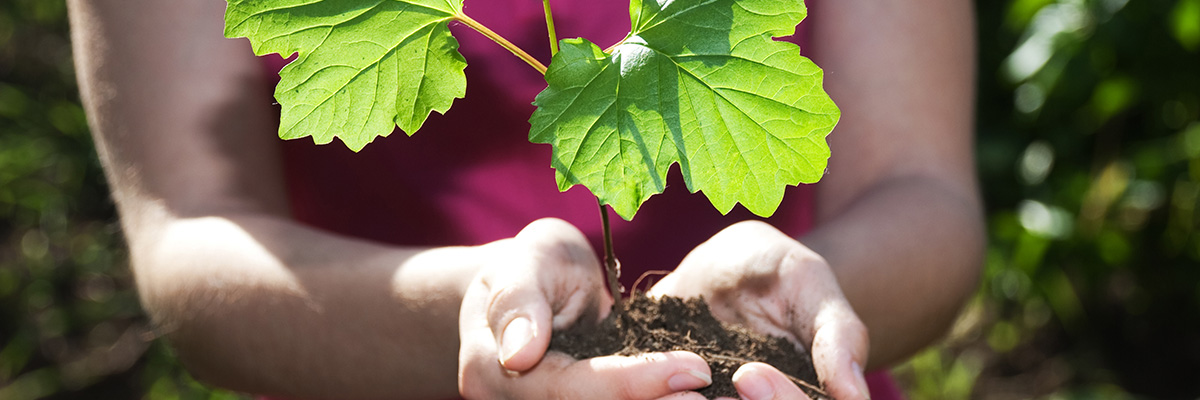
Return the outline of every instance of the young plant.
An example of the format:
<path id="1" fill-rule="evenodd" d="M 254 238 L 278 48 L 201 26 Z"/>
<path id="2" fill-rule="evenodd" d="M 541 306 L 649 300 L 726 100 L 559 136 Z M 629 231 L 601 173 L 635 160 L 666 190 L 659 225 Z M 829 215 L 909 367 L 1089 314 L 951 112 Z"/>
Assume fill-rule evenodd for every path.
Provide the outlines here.
<path id="1" fill-rule="evenodd" d="M 792 44 L 773 39 L 792 34 L 807 12 L 802 0 L 630 0 L 631 33 L 606 50 L 583 38 L 556 40 L 548 0 L 544 0 L 553 58 L 548 67 L 464 13 L 462 0 L 228 0 L 225 36 L 249 38 L 256 54 L 298 55 L 283 69 L 274 95 L 282 107 L 279 135 L 286 139 L 310 136 L 320 145 L 338 138 L 355 152 L 397 128 L 412 136 L 434 110 L 444 114 L 466 91 L 465 62 L 447 25 L 456 20 L 497 42 L 544 75 L 548 86 L 533 100 L 537 108 L 531 117 L 530 142 L 553 145 L 552 163 L 560 191 L 582 184 L 596 196 L 602 211 L 609 282 L 615 300 L 620 301 L 616 261 L 612 253 L 606 206 L 629 221 L 648 198 L 664 190 L 667 170 L 677 162 L 690 192 L 702 191 L 719 211 L 727 214 L 738 202 L 757 215 L 769 216 L 780 206 L 785 186 L 816 182 L 824 173 L 830 152 L 825 140 L 841 113 L 822 88 L 822 71 Z"/>

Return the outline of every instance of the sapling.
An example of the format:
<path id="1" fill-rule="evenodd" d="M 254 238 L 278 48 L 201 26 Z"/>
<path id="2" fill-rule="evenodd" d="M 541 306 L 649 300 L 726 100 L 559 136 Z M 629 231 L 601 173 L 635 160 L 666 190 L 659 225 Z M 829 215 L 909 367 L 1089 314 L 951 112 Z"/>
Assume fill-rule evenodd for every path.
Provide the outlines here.
<path id="1" fill-rule="evenodd" d="M 792 34 L 807 12 L 803 0 L 630 0 L 631 31 L 619 42 L 603 49 L 585 38 L 557 40 L 549 0 L 543 0 L 552 55 L 549 67 L 464 12 L 462 0 L 228 0 L 225 36 L 249 38 L 256 54 L 297 55 L 282 71 L 274 95 L 282 108 L 279 135 L 287 140 L 309 136 L 320 145 L 337 138 L 356 152 L 379 136 L 387 136 L 397 127 L 409 135 L 416 133 L 431 112 L 445 113 L 466 91 L 465 61 L 447 24 L 457 20 L 521 58 L 545 78 L 548 87 L 535 97 L 529 141 L 553 146 L 551 162 L 560 191 L 581 184 L 597 197 L 603 221 L 606 271 L 614 301 L 621 299 L 607 216 L 609 208 L 626 220 L 632 219 L 643 202 L 664 190 L 668 168 L 677 163 L 690 192 L 702 191 L 719 211 L 727 214 L 737 203 L 765 218 L 779 208 L 786 186 L 817 182 L 824 173 L 830 152 L 825 140 L 841 113 L 822 88 L 822 71 L 793 44 L 773 39 Z"/>
<path id="2" fill-rule="evenodd" d="M 461 0 L 228 0 L 225 36 L 249 38 L 256 54 L 297 55 L 281 72 L 274 96 L 282 107 L 279 135 L 284 140 L 311 136 L 316 144 L 330 143 L 335 136 L 354 151 L 398 128 L 409 135 L 415 134 L 432 111 L 445 113 L 466 91 L 465 62 L 447 24 L 456 20 L 495 41 L 544 75 L 549 86 L 536 97 L 529 139 L 554 146 L 551 162 L 560 191 L 581 184 L 597 196 L 604 224 L 606 270 L 615 301 L 621 299 L 607 218 L 608 206 L 626 220 L 632 219 L 642 202 L 664 190 L 667 170 L 677 162 L 690 192 L 702 191 L 719 211 L 726 214 L 738 203 L 764 218 L 779 208 L 785 186 L 816 182 L 824 173 L 829 153 L 825 140 L 841 113 L 822 88 L 822 71 L 792 44 L 773 39 L 792 34 L 807 12 L 802 0 L 630 0 L 631 32 L 606 50 L 583 38 L 556 40 L 549 0 L 543 0 L 553 58 L 549 68 L 517 46 L 468 16 Z"/>

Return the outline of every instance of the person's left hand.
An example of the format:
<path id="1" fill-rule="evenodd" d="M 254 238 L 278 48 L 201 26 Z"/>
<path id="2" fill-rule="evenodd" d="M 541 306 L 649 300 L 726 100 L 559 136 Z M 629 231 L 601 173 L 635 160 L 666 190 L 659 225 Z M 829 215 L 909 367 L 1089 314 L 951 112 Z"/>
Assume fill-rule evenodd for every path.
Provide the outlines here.
<path id="1" fill-rule="evenodd" d="M 815 368 L 830 395 L 841 400 L 869 399 L 862 369 L 867 360 L 869 343 L 866 327 L 859 319 L 844 296 L 832 271 L 825 259 L 804 245 L 763 222 L 747 221 L 726 228 L 693 250 L 682 262 L 677 269 L 651 288 L 650 296 L 670 295 L 685 298 L 704 296 L 716 318 L 746 326 L 761 333 L 784 337 L 811 350 Z M 807 398 L 793 385 L 780 385 L 787 379 L 776 370 L 761 364 L 748 364 L 739 369 L 735 385 L 743 397 L 751 400 Z"/>

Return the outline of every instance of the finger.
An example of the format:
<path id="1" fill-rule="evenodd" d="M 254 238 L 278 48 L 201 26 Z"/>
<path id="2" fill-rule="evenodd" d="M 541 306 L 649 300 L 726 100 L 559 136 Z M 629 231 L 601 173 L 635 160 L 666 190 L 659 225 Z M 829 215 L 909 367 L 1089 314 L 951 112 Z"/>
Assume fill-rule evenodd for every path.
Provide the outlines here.
<path id="1" fill-rule="evenodd" d="M 562 220 L 553 218 L 543 218 L 530 223 L 517 234 L 515 238 L 530 245 L 544 254 L 552 254 L 562 257 L 559 261 L 566 265 L 592 266 L 591 263 L 598 267 L 599 263 L 586 237 L 574 226 Z"/>
<path id="2" fill-rule="evenodd" d="M 572 382 L 560 398 L 584 399 L 593 398 L 639 400 L 654 399 L 703 388 L 711 384 L 711 372 L 706 361 L 694 353 L 681 351 L 661 353 L 649 353 L 636 356 L 604 356 L 580 361 L 568 368 L 564 377 L 566 382 Z"/>
<path id="3" fill-rule="evenodd" d="M 502 382 L 509 370 L 496 361 L 497 347 L 497 339 L 485 317 L 487 300 L 491 291 L 483 284 L 482 280 L 477 279 L 469 287 L 464 296 L 460 314 L 460 343 L 458 385 L 461 395 L 465 398 L 482 398 L 492 396 L 491 391 L 494 383 Z"/>
<path id="4" fill-rule="evenodd" d="M 782 373 L 768 364 L 753 362 L 744 365 L 737 370 L 732 378 L 734 384 L 740 396 L 747 400 L 810 400 L 808 396 Z"/>
<path id="5" fill-rule="evenodd" d="M 510 273 L 488 277 L 487 284 L 490 293 L 486 305 L 488 326 L 496 342 L 497 356 L 502 365 L 512 371 L 525 371 L 537 364 L 548 347 L 553 327 L 563 328 L 575 322 L 583 314 L 589 312 L 595 314 L 601 305 L 596 290 L 585 285 L 573 286 L 578 280 L 562 275 L 563 270 L 540 274 L 559 276 L 546 277 L 532 271 L 523 272 L 522 268 L 516 268 Z M 546 286 L 539 286 L 538 279 L 557 281 Z"/>
<path id="6" fill-rule="evenodd" d="M 503 366 L 514 371 L 523 371 L 529 369 L 540 360 L 549 342 L 552 314 L 549 301 L 538 285 L 536 277 L 529 270 L 518 265 L 504 268 L 504 273 L 494 274 L 484 277 L 483 283 L 488 293 L 485 303 L 486 318 L 498 355 L 498 359 Z"/>
<path id="7" fill-rule="evenodd" d="M 869 395 L 861 371 L 869 353 L 868 331 L 846 299 L 826 261 L 806 247 L 799 247 L 788 253 L 783 262 L 785 280 L 783 290 L 790 293 L 800 293 L 787 308 L 797 310 L 789 328 L 802 343 L 810 344 L 814 365 L 819 377 L 831 396 L 843 400 L 868 399 Z"/>
<path id="8" fill-rule="evenodd" d="M 678 351 L 663 353 L 652 353 L 635 356 L 607 356 L 577 361 L 559 352 L 549 352 L 538 366 L 524 373 L 513 373 L 494 363 L 476 363 L 469 366 L 468 371 L 476 379 L 460 382 L 460 390 L 465 398 L 493 397 L 498 390 L 509 398 L 524 399 L 540 399 L 545 398 L 586 400 L 590 399 L 649 400 L 676 395 L 678 399 L 698 400 L 704 398 L 679 394 L 706 386 L 711 383 L 711 376 L 706 362 L 694 353 Z"/>
<path id="9" fill-rule="evenodd" d="M 496 342 L 497 356 L 502 366 L 513 371 L 525 371 L 537 364 L 548 348 L 552 327 L 563 328 L 573 323 L 585 312 L 597 312 L 601 306 L 600 295 L 602 286 L 598 278 L 598 264 L 585 238 L 577 229 L 559 220 L 539 220 L 529 225 L 498 254 L 498 266 L 490 267 L 481 279 L 490 292 L 486 305 L 486 317 Z"/>
<path id="10" fill-rule="evenodd" d="M 499 340 L 484 315 L 486 303 L 490 293 L 481 280 L 477 280 L 468 290 L 464 298 L 460 323 L 460 344 L 458 384 L 461 396 L 468 399 L 485 398 L 503 399 L 542 398 L 537 394 L 545 391 L 532 390 L 554 382 L 554 379 L 545 379 L 529 378 L 525 375 L 548 377 L 561 377 L 565 369 L 577 361 L 563 353 L 553 352 L 546 353 L 544 348 L 539 349 L 543 356 L 533 362 L 533 366 L 521 371 L 517 371 L 497 361 Z"/>
<path id="11" fill-rule="evenodd" d="M 586 315 L 598 321 L 606 317 L 612 304 L 612 300 L 605 289 L 601 266 L 587 238 L 574 226 L 560 219 L 544 218 L 532 222 L 514 238 L 526 246 L 529 253 L 537 256 L 533 263 L 549 267 L 545 271 L 555 271 L 551 273 L 543 272 L 537 275 L 544 293 L 548 296 L 553 313 L 553 329 L 565 329 L 574 323 L 579 317 Z M 563 293 L 574 293 L 583 291 L 596 298 L 587 298 L 588 302 L 568 301 L 573 299 Z"/>
<path id="12" fill-rule="evenodd" d="M 848 304 L 842 305 L 831 305 L 822 310 L 817 317 L 812 352 L 815 367 L 831 396 L 838 399 L 847 400 L 870 399 L 870 394 L 865 381 L 862 366 L 866 364 L 869 344 L 867 329 L 849 308 Z"/>

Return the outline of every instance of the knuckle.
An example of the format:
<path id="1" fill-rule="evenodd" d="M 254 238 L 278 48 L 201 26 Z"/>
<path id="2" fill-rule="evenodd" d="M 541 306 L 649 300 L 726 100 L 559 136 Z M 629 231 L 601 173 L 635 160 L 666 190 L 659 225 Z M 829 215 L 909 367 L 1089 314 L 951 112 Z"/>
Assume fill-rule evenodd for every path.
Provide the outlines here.
<path id="1" fill-rule="evenodd" d="M 553 237 L 558 237 L 565 232 L 578 231 L 572 225 L 562 219 L 554 218 L 543 218 L 534 221 L 527 225 L 523 233 L 529 232 L 530 234 L 541 235 L 545 235 Z"/>
<path id="2" fill-rule="evenodd" d="M 781 249 L 783 253 L 783 259 L 785 264 L 792 264 L 798 267 L 822 267 L 827 266 L 827 262 L 818 254 L 809 248 L 793 240 L 792 243 L 787 244 L 785 248 Z"/>
<path id="3" fill-rule="evenodd" d="M 498 322 L 506 318 L 510 315 L 516 313 L 516 305 L 521 304 L 517 299 L 517 288 L 510 286 L 501 286 L 503 287 L 495 288 L 489 293 L 486 304 L 486 312 L 490 323 L 495 327 Z"/>
<path id="4" fill-rule="evenodd" d="M 591 249 L 590 243 L 584 234 L 575 227 L 563 220 L 551 218 L 545 218 L 532 222 L 519 235 L 530 250 L 549 256 L 553 260 L 567 264 L 581 264 L 588 265 L 598 263 L 593 261 L 595 257 Z"/>

